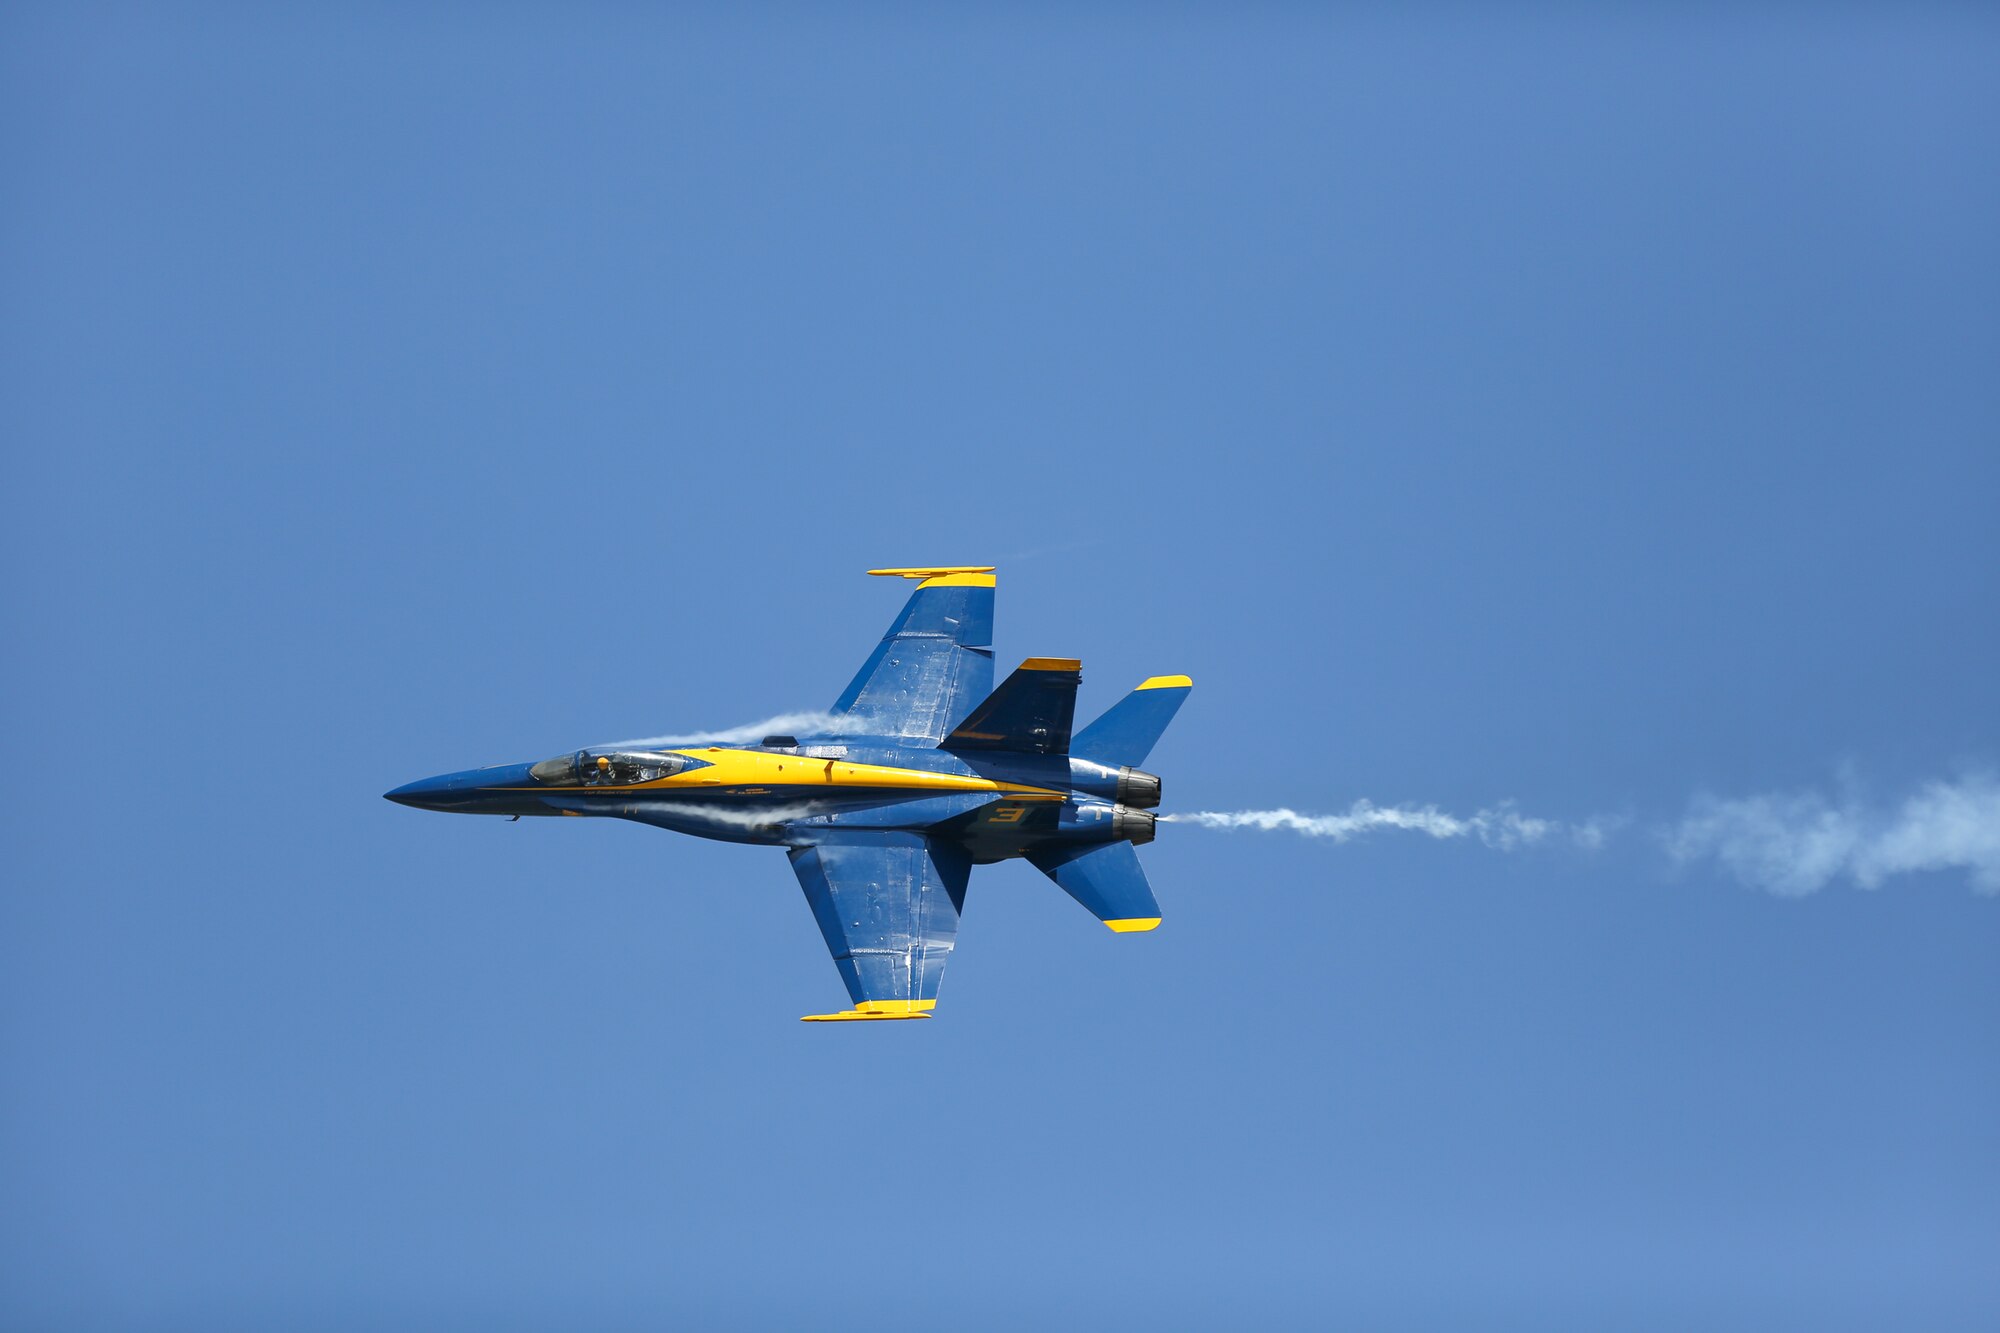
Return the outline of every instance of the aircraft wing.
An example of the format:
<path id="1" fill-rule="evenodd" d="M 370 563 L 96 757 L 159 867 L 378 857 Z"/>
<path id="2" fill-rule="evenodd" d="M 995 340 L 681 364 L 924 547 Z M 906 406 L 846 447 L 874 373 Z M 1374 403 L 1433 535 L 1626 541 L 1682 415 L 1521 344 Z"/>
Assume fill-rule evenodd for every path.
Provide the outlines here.
<path id="1" fill-rule="evenodd" d="M 934 1007 L 942 971 L 953 945 L 971 867 L 963 851 L 910 831 L 855 831 L 830 834 L 814 845 L 793 849 L 787 854 L 855 1007 L 851 1011 L 806 1016 L 806 1021 L 922 1018 Z"/>
<path id="2" fill-rule="evenodd" d="M 993 688 L 992 640 L 995 579 L 989 566 L 870 570 L 871 574 L 907 577 L 919 581 L 899 617 L 833 707 L 833 713 L 852 716 L 851 731 L 860 734 L 896 736 L 920 743 L 942 741 Z"/>

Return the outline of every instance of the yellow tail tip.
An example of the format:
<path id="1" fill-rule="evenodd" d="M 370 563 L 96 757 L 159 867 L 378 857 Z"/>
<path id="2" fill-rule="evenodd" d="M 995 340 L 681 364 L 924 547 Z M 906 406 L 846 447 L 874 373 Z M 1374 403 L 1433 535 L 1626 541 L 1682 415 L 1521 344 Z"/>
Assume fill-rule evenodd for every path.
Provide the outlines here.
<path id="1" fill-rule="evenodd" d="M 1191 688 L 1193 683 L 1190 677 L 1183 675 L 1164 675 L 1151 677 L 1142 682 L 1136 689 L 1143 690 L 1165 688 Z"/>
<path id="2" fill-rule="evenodd" d="M 1107 920 L 1103 923 L 1114 932 L 1123 933 L 1130 933 L 1151 931 L 1161 925 L 1162 917 L 1136 918 Z"/>

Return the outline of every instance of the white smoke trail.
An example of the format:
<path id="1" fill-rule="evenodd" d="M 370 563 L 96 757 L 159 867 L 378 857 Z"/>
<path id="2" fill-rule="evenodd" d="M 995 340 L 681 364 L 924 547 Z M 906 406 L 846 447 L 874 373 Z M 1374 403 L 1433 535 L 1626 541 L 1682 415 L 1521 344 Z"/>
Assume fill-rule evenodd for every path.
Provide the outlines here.
<path id="1" fill-rule="evenodd" d="M 1836 804 L 1816 791 L 1765 794 L 1729 800 L 1703 794 L 1692 802 L 1688 815 L 1661 835 L 1670 856 L 1681 864 L 1714 858 L 1742 882 L 1784 896 L 1805 896 L 1844 874 L 1863 888 L 1874 889 L 1889 876 L 1928 870 L 1965 870 L 1976 891 L 2000 894 L 2000 782 L 1991 773 L 1974 773 L 1956 781 L 1929 781 L 1892 811 L 1871 807 L 1851 795 Z"/>
<path id="2" fill-rule="evenodd" d="M 1817 791 L 1767 793 L 1732 799 L 1699 794 L 1678 823 L 1652 826 L 1655 840 L 1678 865 L 1716 862 L 1741 882 L 1783 896 L 1807 896 L 1843 876 L 1864 889 L 1879 888 L 1889 877 L 1927 871 L 1963 870 L 1975 891 L 2000 895 L 2000 777 L 1982 770 L 1958 779 L 1929 781 L 1894 807 L 1873 806 L 1851 794 L 1835 801 Z M 1340 843 L 1381 830 L 1411 831 L 1442 840 L 1472 838 L 1501 851 L 1557 841 L 1596 850 L 1626 821 L 1612 816 L 1570 823 L 1522 815 L 1507 803 L 1459 817 L 1431 805 L 1382 807 L 1360 799 L 1341 814 L 1308 814 L 1289 809 L 1187 812 L 1162 816 L 1160 821 L 1221 829 L 1283 830 Z"/>
<path id="3" fill-rule="evenodd" d="M 675 805 L 649 805 L 645 808 L 649 813 L 658 812 L 693 822 L 701 822 L 728 828 L 761 829 L 816 815 L 824 815 L 826 811 L 805 805 L 761 809 L 743 809 L 712 805 L 679 804 Z"/>
<path id="4" fill-rule="evenodd" d="M 1413 831 L 1438 839 L 1476 838 L 1486 846 L 1508 850 L 1560 837 L 1587 848 L 1600 847 L 1615 823 L 1602 818 L 1579 825 L 1526 816 L 1505 804 L 1462 817 L 1443 812 L 1433 805 L 1380 807 L 1365 799 L 1354 802 L 1344 814 L 1307 815 L 1287 808 L 1227 812 L 1201 811 L 1162 815 L 1162 822 L 1187 823 L 1217 829 L 1285 830 L 1340 843 L 1382 829 Z"/>
<path id="5" fill-rule="evenodd" d="M 785 713 L 760 721 L 715 731 L 681 733 L 609 742 L 593 748 L 602 749 L 642 749 L 754 743 L 769 735 L 807 735 L 842 728 L 853 731 L 857 721 L 851 716 L 814 711 Z"/>

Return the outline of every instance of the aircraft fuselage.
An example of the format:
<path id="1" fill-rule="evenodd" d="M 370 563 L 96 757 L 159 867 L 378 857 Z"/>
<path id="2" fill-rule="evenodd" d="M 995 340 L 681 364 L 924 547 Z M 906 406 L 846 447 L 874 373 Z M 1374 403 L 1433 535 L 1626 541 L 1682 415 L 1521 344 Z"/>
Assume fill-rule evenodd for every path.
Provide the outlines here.
<path id="1" fill-rule="evenodd" d="M 892 738 L 852 738 L 740 747 L 697 747 L 666 750 L 593 749 L 538 764 L 509 764 L 442 775 L 397 788 L 388 799 L 418 808 L 473 814 L 614 817 L 726 842 L 792 846 L 809 844 L 830 830 L 919 830 L 957 842 L 979 864 L 1005 859 L 1051 843 L 1151 842 L 1160 782 L 1135 768 L 1115 768 L 1068 756 L 981 751 L 968 753 L 899 744 Z"/>

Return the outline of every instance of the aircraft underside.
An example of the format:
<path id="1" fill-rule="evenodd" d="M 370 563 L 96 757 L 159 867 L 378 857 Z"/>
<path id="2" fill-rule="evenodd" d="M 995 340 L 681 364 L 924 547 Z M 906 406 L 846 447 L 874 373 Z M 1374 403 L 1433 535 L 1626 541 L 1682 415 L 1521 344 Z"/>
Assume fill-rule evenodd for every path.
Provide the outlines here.
<path id="1" fill-rule="evenodd" d="M 588 748 L 543 761 L 447 774 L 395 789 L 387 798 L 419 808 L 512 816 L 614 817 L 717 840 L 784 847 L 855 1007 L 809 1020 L 925 1017 L 934 1006 L 973 865 L 1024 856 L 1116 933 L 1149 932 L 1162 918 L 1133 848 L 1153 840 L 1161 780 L 1138 768 L 1192 687 L 1185 676 L 1152 677 L 1082 732 L 1071 734 L 1080 663 L 1073 659 L 1029 658 L 995 689 L 990 644 L 995 583 L 990 566 L 871 570 L 918 580 L 904 611 L 831 711 L 843 724 L 810 736 L 768 736 L 761 745 L 654 750 Z"/>

